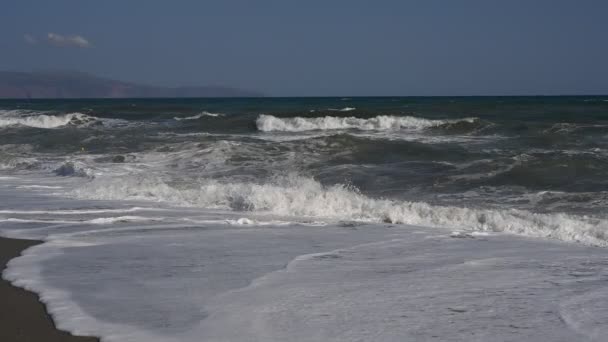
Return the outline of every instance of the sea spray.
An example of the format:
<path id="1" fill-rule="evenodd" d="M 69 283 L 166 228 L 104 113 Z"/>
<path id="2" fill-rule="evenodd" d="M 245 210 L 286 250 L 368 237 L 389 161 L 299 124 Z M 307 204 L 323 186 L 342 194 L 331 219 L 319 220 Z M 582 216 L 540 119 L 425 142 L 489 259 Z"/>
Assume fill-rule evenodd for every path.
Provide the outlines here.
<path id="1" fill-rule="evenodd" d="M 292 175 L 274 178 L 272 182 L 261 184 L 246 182 L 233 182 L 225 183 L 215 180 L 203 180 L 186 188 L 173 187 L 159 178 L 127 177 L 120 179 L 98 179 L 74 191 L 74 195 L 82 199 L 122 200 L 126 199 L 164 202 L 172 205 L 252 212 L 277 215 L 294 219 L 341 220 L 417 225 L 478 231 L 504 232 L 534 237 L 543 237 L 600 246 L 608 246 L 608 221 L 563 213 L 542 214 L 513 209 L 498 210 L 434 205 L 422 202 L 404 201 L 385 199 L 374 199 L 366 196 L 351 187 L 340 185 L 325 186 L 311 178 Z"/>
<path id="2" fill-rule="evenodd" d="M 49 115 L 45 114 L 31 115 L 21 115 L 17 116 L 8 114 L 6 113 L 0 113 L 0 127 L 18 125 L 39 128 L 52 129 L 70 124 L 79 125 L 85 125 L 96 121 L 96 118 L 80 113 L 72 113 L 60 115 Z"/>
<path id="3" fill-rule="evenodd" d="M 257 118 L 256 123 L 258 130 L 265 132 L 277 131 L 292 132 L 297 132 L 315 130 L 335 130 L 346 129 L 369 130 L 389 130 L 410 129 L 417 130 L 440 126 L 448 123 L 467 122 L 471 123 L 479 119 L 475 118 L 467 118 L 455 120 L 433 120 L 409 116 L 394 116 L 382 115 L 367 119 L 354 117 L 336 117 L 330 116 L 309 118 L 299 117 L 295 117 L 281 118 L 270 115 L 261 115 Z"/>

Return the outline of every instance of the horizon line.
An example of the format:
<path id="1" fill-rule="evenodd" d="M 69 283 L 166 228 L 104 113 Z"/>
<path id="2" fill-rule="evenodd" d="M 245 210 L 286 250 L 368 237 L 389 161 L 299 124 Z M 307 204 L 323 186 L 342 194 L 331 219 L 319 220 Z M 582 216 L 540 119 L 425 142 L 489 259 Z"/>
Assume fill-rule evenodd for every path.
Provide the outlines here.
<path id="1" fill-rule="evenodd" d="M 307 98 L 311 99 L 318 98 L 338 98 L 342 99 L 365 98 L 472 98 L 476 97 L 489 98 L 530 97 L 608 97 L 608 93 L 604 94 L 599 93 L 595 94 L 515 94 L 511 95 L 499 94 L 473 95 L 303 95 L 281 96 L 230 96 L 208 97 L 65 97 L 61 97 L 11 98 L 0 98 L 0 101 L 5 101 L 26 100 L 30 101 L 45 100 L 128 100 L 177 99 L 276 99 Z"/>

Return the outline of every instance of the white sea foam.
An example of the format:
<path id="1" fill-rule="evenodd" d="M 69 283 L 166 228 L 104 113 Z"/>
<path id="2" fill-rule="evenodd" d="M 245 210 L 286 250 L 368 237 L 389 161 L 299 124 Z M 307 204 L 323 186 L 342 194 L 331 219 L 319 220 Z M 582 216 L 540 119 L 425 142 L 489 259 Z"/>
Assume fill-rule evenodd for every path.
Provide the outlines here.
<path id="1" fill-rule="evenodd" d="M 38 219 L 31 219 L 9 218 L 0 218 L 0 223 L 5 223 L 3 222 L 12 223 L 36 223 L 57 224 L 74 224 L 79 222 L 77 221 L 58 220 Z"/>
<path id="2" fill-rule="evenodd" d="M 327 109 L 330 111 L 337 111 L 344 112 L 353 111 L 357 109 L 353 107 L 345 107 L 340 109 L 332 108 Z"/>
<path id="3" fill-rule="evenodd" d="M 398 130 L 402 129 L 419 130 L 438 126 L 449 123 L 454 123 L 463 121 L 468 122 L 474 122 L 477 118 L 468 118 L 456 120 L 434 120 L 421 118 L 410 116 L 390 116 L 382 115 L 367 119 L 352 117 L 334 117 L 330 116 L 311 118 L 297 117 L 281 118 L 270 115 L 261 115 L 257 118 L 256 123 L 258 130 L 265 132 L 279 131 L 290 132 L 296 132 L 316 130 L 336 130 L 347 129 L 370 130 Z"/>
<path id="4" fill-rule="evenodd" d="M 133 232 L 125 231 L 118 237 L 115 229 L 109 227 L 94 234 L 53 236 L 44 243 L 29 249 L 22 256 L 12 261 L 3 276 L 17 285 L 37 292 L 60 329 L 81 335 L 101 336 L 103 341 L 157 342 L 201 341 L 197 327 L 209 313 L 205 309 L 205 303 L 218 294 L 244 286 L 268 272 L 280 269 L 291 259 L 303 254 L 339 248 L 380 239 L 391 231 L 380 226 L 375 232 L 364 231 L 354 235 L 349 230 L 308 227 L 303 229 L 281 228 L 244 229 L 240 227 L 205 230 L 177 230 L 167 234 L 162 231 Z M 85 293 L 95 293 L 95 296 L 80 296 Z"/>
<path id="5" fill-rule="evenodd" d="M 63 187 L 59 186 L 55 186 L 39 185 L 23 185 L 16 188 L 21 189 L 60 189 Z"/>
<path id="6" fill-rule="evenodd" d="M 108 217 L 92 219 L 84 222 L 94 224 L 111 224 L 121 222 L 128 222 L 151 221 L 156 221 L 163 220 L 160 218 L 149 217 L 135 216 L 121 216 L 117 217 Z"/>
<path id="7" fill-rule="evenodd" d="M 8 214 L 31 215 L 75 215 L 94 214 L 117 213 L 122 213 L 140 211 L 162 211 L 168 209 L 155 208 L 133 207 L 128 208 L 120 209 L 86 209 L 56 210 L 0 210 L 0 214 Z"/>
<path id="8" fill-rule="evenodd" d="M 30 248 L 20 257 L 11 261 L 3 277 L 17 285 L 37 292 L 59 328 L 76 334 L 100 336 L 104 341 L 162 342 L 263 340 L 268 341 L 341 341 L 379 339 L 388 341 L 431 336 L 464 340 L 474 332 L 491 340 L 509 340 L 513 335 L 530 340 L 561 338 L 576 340 L 580 331 L 601 340 L 605 310 L 601 281 L 605 276 L 606 249 L 486 233 L 491 230 L 516 232 L 517 225 L 527 226 L 521 234 L 569 239 L 565 224 L 579 230 L 584 242 L 603 244 L 598 235 L 580 226 L 581 217 L 536 215 L 521 211 L 480 211 L 370 198 L 344 186 L 325 187 L 312 179 L 293 175 L 262 184 L 235 182 L 229 184 L 207 180 L 181 190 L 153 178 L 98 177 L 79 190 L 95 197 L 147 200 L 230 209 L 236 212 L 172 208 L 161 217 L 146 212 L 128 213 L 147 208 L 117 208 L 120 202 L 89 202 L 58 198 L 50 203 L 38 200 L 10 205 L 22 209 L 24 223 L 7 222 L 0 233 L 7 236 L 45 239 L 46 243 Z M 383 224 L 389 222 L 427 222 L 450 230 Z M 82 179 L 50 177 L 54 184 L 67 184 Z M 326 227 L 289 224 L 324 220 Z M 0 189 L 0 199 L 10 198 L 10 191 Z M 118 214 L 85 216 L 86 211 Z M 331 224 L 348 217 L 353 224 Z M 57 212 L 84 215 L 75 217 L 57 216 Z M 354 221 L 378 222 L 359 226 Z M 499 310 L 498 315 L 487 315 L 488 310 Z M 64 209 L 50 210 L 39 203 Z"/>
<path id="9" fill-rule="evenodd" d="M 215 113 L 204 111 L 196 115 L 187 117 L 174 117 L 174 120 L 180 121 L 185 120 L 194 120 L 199 119 L 206 116 L 209 117 L 217 117 L 224 116 L 224 114 L 220 113 Z"/>
<path id="10" fill-rule="evenodd" d="M 47 128 L 45 129 L 55 128 L 67 125 L 71 123 L 84 124 L 90 123 L 96 120 L 96 118 L 80 113 L 72 113 L 61 115 L 54 115 L 42 114 L 34 115 L 30 114 L 26 115 L 17 111 L 4 111 L 0 113 L 0 127 L 20 125 L 21 126 L 25 126 L 39 128 Z"/>
<path id="11" fill-rule="evenodd" d="M 592 251 L 568 246 L 546 248 L 551 245 L 528 240 L 520 241 L 503 239 L 500 244 L 476 242 L 477 238 L 457 239 L 438 244 L 431 240 L 409 238 L 363 244 L 350 248 L 298 256 L 283 269 L 258 278 L 246 287 L 216 296 L 204 306 L 212 313 L 196 330 L 199 340 L 228 341 L 416 341 L 420 340 L 469 341 L 473 335 L 477 341 L 506 341 L 518 338 L 531 341 L 554 340 L 601 341 L 607 332 L 603 318 L 606 314 L 606 292 L 601 285 L 594 285 L 603 275 L 601 259 L 602 251 L 590 257 L 591 262 L 580 256 Z M 572 286 L 580 290 L 574 294 L 565 294 L 571 292 Z M 573 274 L 578 268 L 585 271 Z"/>
<path id="12" fill-rule="evenodd" d="M 72 177 L 70 176 L 81 177 L 88 177 L 92 178 L 96 176 L 100 175 L 100 171 L 96 170 L 87 164 L 81 161 L 73 160 L 61 164 L 55 169 L 53 171 L 57 176 Z"/>
<path id="13" fill-rule="evenodd" d="M 4 170 L 21 169 L 21 168 L 25 169 L 33 167 L 40 166 L 40 161 L 35 158 L 29 157 L 25 157 L 13 156 L 9 155 L 4 157 L 2 161 L 0 161 L 0 170 Z"/>
<path id="14" fill-rule="evenodd" d="M 313 179 L 293 175 L 277 178 L 272 182 L 264 184 L 240 182 L 224 183 L 214 180 L 203 180 L 198 184 L 186 189 L 176 189 L 157 179 L 147 178 L 127 178 L 106 180 L 100 179 L 74 191 L 74 195 L 81 198 L 112 200 L 122 200 L 127 199 L 165 202 L 175 205 L 192 206 L 206 208 L 239 211 L 250 211 L 287 217 L 336 221 L 338 220 L 393 223 L 439 227 L 477 231 L 507 232 L 535 237 L 543 237 L 603 246 L 608 245 L 608 221 L 561 213 L 541 214 L 520 210 L 509 209 L 499 210 L 467 208 L 451 206 L 435 206 L 422 202 L 400 201 L 370 198 L 356 191 L 341 185 L 325 187 Z"/>
<path id="15" fill-rule="evenodd" d="M 130 222 L 153 221 L 161 221 L 163 218 L 153 217 L 131 216 L 120 216 L 116 217 L 104 217 L 87 220 L 67 220 L 45 219 L 32 219 L 10 218 L 0 218 L 0 222 L 19 223 L 36 223 L 59 224 L 90 224 L 101 225 L 118 223 L 123 222 Z M 246 223 L 239 223 L 242 224 L 248 224 Z"/>
<path id="16" fill-rule="evenodd" d="M 101 234 L 57 236 L 25 251 L 22 256 L 11 261 L 3 277 L 18 286 L 37 292 L 59 328 L 75 334 L 101 336 L 103 341 L 160 342 L 223 341 L 388 341 L 413 340 L 466 340 L 473 334 L 483 340 L 508 341 L 514 336 L 529 341 L 548 340 L 600 340 L 605 334 L 606 294 L 601 281 L 606 275 L 606 249 L 511 237 L 451 239 L 421 227 L 414 228 L 420 235 L 375 225 L 365 229 L 350 230 L 333 227 L 295 229 L 291 227 L 244 229 L 240 227 L 202 230 L 148 231 L 144 234 Z"/>

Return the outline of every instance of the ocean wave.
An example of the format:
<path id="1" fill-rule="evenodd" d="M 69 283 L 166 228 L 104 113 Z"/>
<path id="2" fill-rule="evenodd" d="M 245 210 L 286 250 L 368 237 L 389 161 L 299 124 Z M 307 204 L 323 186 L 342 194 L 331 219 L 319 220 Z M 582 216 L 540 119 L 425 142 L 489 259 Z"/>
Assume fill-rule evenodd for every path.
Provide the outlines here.
<path id="1" fill-rule="evenodd" d="M 224 114 L 220 113 L 215 113 L 203 111 L 203 112 L 200 113 L 196 115 L 187 117 L 174 117 L 174 120 L 178 121 L 189 120 L 195 120 L 199 119 L 203 117 L 217 117 L 224 116 Z"/>
<path id="2" fill-rule="evenodd" d="M 68 161 L 61 164 L 53 171 L 57 176 L 70 177 L 83 177 L 94 178 L 96 174 L 94 170 L 90 167 L 84 163 L 80 161 Z"/>
<path id="3" fill-rule="evenodd" d="M 548 136 L 555 135 L 561 139 L 565 136 L 571 135 L 574 139 L 584 136 L 600 136 L 605 135 L 608 131 L 608 125 L 603 124 L 575 123 L 556 123 L 552 125 L 552 126 L 541 131 L 542 134 Z"/>
<path id="4" fill-rule="evenodd" d="M 542 131 L 545 134 L 567 134 L 571 133 L 578 128 L 578 126 L 574 124 L 570 123 L 555 123 L 550 127 Z"/>
<path id="5" fill-rule="evenodd" d="M 4 155 L 0 153 L 0 170 L 20 171 L 24 170 L 50 172 L 58 176 L 69 176 L 93 178 L 100 173 L 99 166 L 86 158 L 75 159 L 68 156 L 64 158 L 61 157 L 51 158 L 40 156 L 26 156 L 20 157 L 12 155 Z"/>
<path id="6" fill-rule="evenodd" d="M 353 107 L 345 107 L 343 108 L 338 109 L 336 108 L 328 108 L 329 111 L 333 111 L 346 112 L 353 111 L 357 109 Z"/>
<path id="7" fill-rule="evenodd" d="M 452 120 L 434 120 L 421 118 L 410 116 L 392 116 L 382 115 L 367 119 L 352 117 L 334 117 L 330 116 L 311 118 L 299 117 L 281 118 L 270 115 L 260 115 L 256 121 L 256 126 L 259 131 L 268 132 L 276 131 L 281 132 L 296 132 L 318 130 L 342 130 L 346 129 L 369 130 L 381 131 L 406 129 L 419 130 L 436 127 L 440 127 L 447 124 L 454 124 L 460 122 L 475 122 L 478 118 L 468 118 Z"/>
<path id="8" fill-rule="evenodd" d="M 42 167 L 42 162 L 32 157 L 24 157 L 8 156 L 4 156 L 0 155 L 0 170 L 26 170 L 37 169 Z"/>
<path id="9" fill-rule="evenodd" d="M 188 188 L 173 187 L 159 179 L 140 177 L 107 180 L 98 179 L 72 192 L 76 197 L 89 199 L 122 200 L 126 199 L 156 201 L 178 205 L 238 211 L 246 211 L 290 217 L 310 218 L 325 220 L 337 220 L 394 223 L 480 231 L 504 232 L 536 237 L 542 237 L 602 246 L 608 246 L 608 221 L 562 213 L 542 214 L 513 209 L 503 210 L 481 209 L 451 206 L 435 206 L 427 203 L 370 198 L 349 187 L 341 185 L 324 186 L 313 179 L 294 175 L 275 178 L 273 181 L 263 184 L 240 182 L 224 183 L 214 180 L 203 180 L 199 183 Z"/>
<path id="10" fill-rule="evenodd" d="M 550 189 L 564 191 L 597 191 L 606 189 L 608 184 L 605 180 L 606 170 L 608 166 L 608 158 L 600 151 L 584 151 L 552 150 L 546 151 L 529 149 L 526 153 L 505 157 L 481 159 L 461 164 L 457 167 L 460 173 L 447 177 L 452 181 L 470 184 L 500 186 L 508 185 L 523 186 L 529 189 Z"/>
<path id="11" fill-rule="evenodd" d="M 126 222 L 130 222 L 153 221 L 161 221 L 163 218 L 148 217 L 136 216 L 121 216 L 117 217 L 107 217 L 97 218 L 85 221 L 83 223 L 100 224 L 112 224 Z"/>
<path id="12" fill-rule="evenodd" d="M 16 111 L 5 111 L 0 114 L 0 127 L 15 126 L 23 126 L 48 129 L 69 125 L 88 125 L 97 120 L 97 118 L 80 113 L 72 113 L 60 115 L 36 114 L 38 115 L 26 114 Z"/>

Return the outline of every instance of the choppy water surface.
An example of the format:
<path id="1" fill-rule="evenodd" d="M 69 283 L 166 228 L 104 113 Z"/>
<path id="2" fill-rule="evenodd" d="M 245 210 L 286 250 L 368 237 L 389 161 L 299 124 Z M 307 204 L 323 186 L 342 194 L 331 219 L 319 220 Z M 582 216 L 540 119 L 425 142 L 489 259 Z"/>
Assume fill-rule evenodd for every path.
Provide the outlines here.
<path id="1" fill-rule="evenodd" d="M 0 234 L 46 240 L 11 262 L 3 277 L 39 293 L 60 328 L 76 333 L 101 336 L 107 341 L 343 341 L 461 340 L 600 341 L 608 333 L 607 312 L 608 210 L 608 97 L 515 97 L 443 98 L 358 98 L 0 101 Z"/>
<path id="2" fill-rule="evenodd" d="M 604 97 L 507 97 L 503 98 L 366 98 L 155 100 L 9 101 L 0 102 L 0 168 L 8 172 L 33 172 L 62 177 L 85 177 L 90 180 L 70 193 L 75 197 L 91 199 L 146 199 L 175 205 L 277 214 L 290 220 L 317 219 L 404 223 L 504 231 L 602 244 L 607 226 L 604 210 L 608 200 L 608 99 Z"/>

